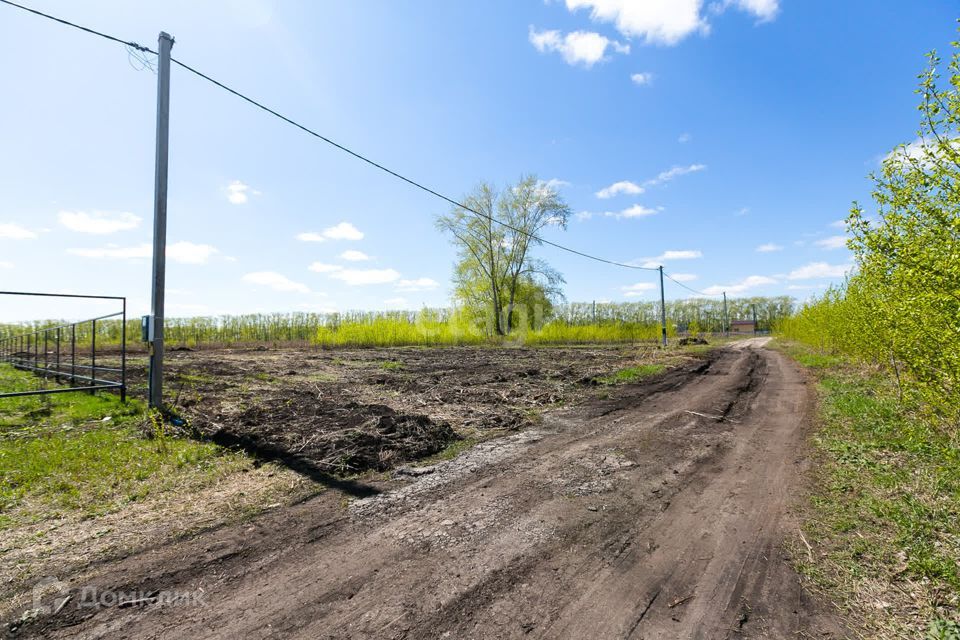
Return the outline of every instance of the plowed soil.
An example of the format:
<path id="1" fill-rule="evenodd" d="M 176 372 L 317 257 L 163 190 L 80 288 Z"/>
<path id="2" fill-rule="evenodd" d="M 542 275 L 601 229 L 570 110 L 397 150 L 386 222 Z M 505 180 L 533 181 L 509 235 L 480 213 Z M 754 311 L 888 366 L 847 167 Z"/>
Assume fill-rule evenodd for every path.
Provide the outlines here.
<path id="1" fill-rule="evenodd" d="M 655 378 L 547 414 L 511 434 L 483 442 L 457 457 L 425 468 L 401 466 L 390 481 L 350 486 L 262 516 L 250 523 L 220 528 L 100 566 L 80 584 L 68 585 L 73 600 L 21 630 L 20 635 L 65 638 L 834 638 L 847 637 L 831 609 L 806 593 L 791 566 L 783 543 L 797 531 L 789 511 L 802 486 L 811 395 L 799 370 L 780 354 L 752 339 L 718 350 L 708 358 L 685 363 Z M 145 595 L 128 606 L 78 607 L 83 587 Z M 166 602 L 157 592 L 201 594 L 188 602 Z M 410 380 L 410 398 L 416 398 L 418 380 Z M 478 395 L 481 384 L 463 392 Z"/>

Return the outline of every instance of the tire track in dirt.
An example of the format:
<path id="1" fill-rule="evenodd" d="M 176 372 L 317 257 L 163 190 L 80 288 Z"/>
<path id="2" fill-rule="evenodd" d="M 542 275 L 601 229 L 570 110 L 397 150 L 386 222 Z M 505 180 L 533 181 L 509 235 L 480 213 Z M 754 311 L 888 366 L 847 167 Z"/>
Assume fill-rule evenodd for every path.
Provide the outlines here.
<path id="1" fill-rule="evenodd" d="M 720 351 L 707 361 L 619 391 L 608 400 L 554 412 L 536 429 L 478 446 L 398 489 L 353 502 L 346 513 L 334 495 L 325 495 L 242 526 L 208 532 L 195 539 L 106 565 L 82 582 L 117 587 L 190 591 L 202 588 L 207 606 L 125 608 L 70 611 L 24 631 L 56 637 L 115 637 L 489 638 L 493 637 L 646 638 L 785 638 L 804 632 L 819 637 L 844 637 L 829 611 L 805 594 L 781 550 L 792 494 L 802 471 L 808 394 L 799 371 L 782 356 L 748 340 Z"/>

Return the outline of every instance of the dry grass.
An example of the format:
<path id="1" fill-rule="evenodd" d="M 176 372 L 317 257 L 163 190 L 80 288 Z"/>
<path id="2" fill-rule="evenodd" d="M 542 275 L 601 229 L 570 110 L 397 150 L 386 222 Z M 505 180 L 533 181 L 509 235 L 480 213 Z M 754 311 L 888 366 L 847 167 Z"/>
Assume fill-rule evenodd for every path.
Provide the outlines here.
<path id="1" fill-rule="evenodd" d="M 256 467 L 251 463 L 210 483 L 204 478 L 184 476 L 169 490 L 97 517 L 88 517 L 79 512 L 67 513 L 0 532 L 0 597 L 6 601 L 0 612 L 0 617 L 24 604 L 31 585 L 41 577 L 82 574 L 90 562 L 123 556 L 213 527 L 250 518 L 268 508 L 285 505 L 317 491 L 319 487 L 292 471 L 270 464 Z"/>

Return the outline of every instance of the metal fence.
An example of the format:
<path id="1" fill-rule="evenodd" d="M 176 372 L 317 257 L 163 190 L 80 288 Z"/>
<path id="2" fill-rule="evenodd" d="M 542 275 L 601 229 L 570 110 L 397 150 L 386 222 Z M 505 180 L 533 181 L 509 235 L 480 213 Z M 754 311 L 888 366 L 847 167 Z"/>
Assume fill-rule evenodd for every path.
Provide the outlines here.
<path id="1" fill-rule="evenodd" d="M 45 381 L 51 379 L 62 386 L 23 391 L 6 392 L 0 388 L 0 398 L 83 391 L 118 390 L 122 401 L 126 401 L 126 331 L 122 329 L 118 367 L 114 360 L 105 361 L 102 353 L 98 363 L 97 341 L 98 323 L 112 319 L 121 319 L 121 327 L 126 327 L 126 297 L 90 296 L 17 292 L 0 292 L 0 296 L 22 296 L 114 300 L 121 304 L 121 311 L 81 321 L 37 328 L 0 337 L 0 363 L 6 363 L 19 370 L 32 372 Z"/>

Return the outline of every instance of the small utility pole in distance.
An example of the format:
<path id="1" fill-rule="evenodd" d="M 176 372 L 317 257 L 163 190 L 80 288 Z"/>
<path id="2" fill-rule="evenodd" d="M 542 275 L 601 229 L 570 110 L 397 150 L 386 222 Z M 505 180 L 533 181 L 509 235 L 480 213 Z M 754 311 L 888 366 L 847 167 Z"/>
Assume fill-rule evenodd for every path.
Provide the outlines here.
<path id="1" fill-rule="evenodd" d="M 726 294 L 727 293 L 723 292 L 723 331 L 724 335 L 728 335 L 729 319 L 728 321 L 727 301 Z"/>
<path id="2" fill-rule="evenodd" d="M 752 304 L 752 310 L 754 330 L 754 334 L 758 333 L 757 319 L 757 315 L 756 304 Z"/>
<path id="3" fill-rule="evenodd" d="M 166 241 L 168 154 L 170 70 L 170 52 L 175 40 L 165 32 L 160 32 L 158 42 L 158 80 L 155 183 L 153 262 L 151 306 L 153 329 L 152 341 L 150 346 L 149 389 L 149 405 L 161 410 L 163 402 L 162 388 L 163 383 L 164 331 L 165 248 Z"/>
<path id="4" fill-rule="evenodd" d="M 659 266 L 661 297 L 661 309 L 662 331 L 662 343 L 665 348 L 667 345 L 667 330 L 665 306 L 664 279 L 663 268 L 662 264 Z"/>

